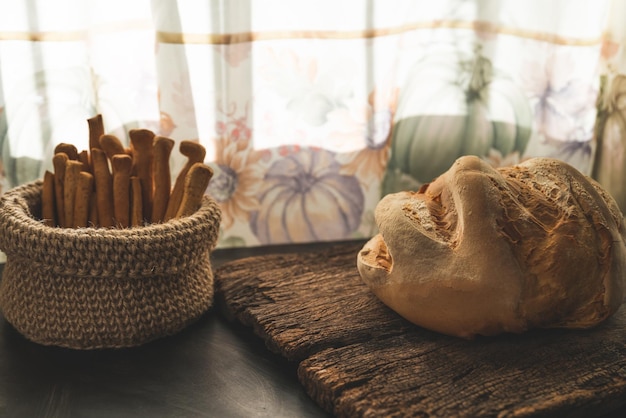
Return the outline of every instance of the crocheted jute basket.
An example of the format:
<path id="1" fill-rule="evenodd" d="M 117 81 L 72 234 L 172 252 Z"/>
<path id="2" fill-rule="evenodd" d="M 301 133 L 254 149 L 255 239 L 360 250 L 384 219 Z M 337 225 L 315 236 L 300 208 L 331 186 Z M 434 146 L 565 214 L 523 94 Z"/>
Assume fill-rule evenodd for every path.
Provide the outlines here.
<path id="1" fill-rule="evenodd" d="M 215 246 L 219 229 L 221 213 L 215 201 L 205 195 L 201 208 L 191 216 L 159 224 L 125 229 L 103 228 L 84 228 L 76 229 L 45 226 L 40 220 L 42 181 L 37 181 L 9 190 L 0 199 L 0 249 L 6 253 L 7 259 L 0 285 L 0 308 L 7 321 L 25 337 L 37 343 L 79 349 L 115 348 L 136 346 L 158 338 L 176 333 L 197 319 L 211 307 L 213 299 L 213 276 L 210 261 L 210 252 Z"/>

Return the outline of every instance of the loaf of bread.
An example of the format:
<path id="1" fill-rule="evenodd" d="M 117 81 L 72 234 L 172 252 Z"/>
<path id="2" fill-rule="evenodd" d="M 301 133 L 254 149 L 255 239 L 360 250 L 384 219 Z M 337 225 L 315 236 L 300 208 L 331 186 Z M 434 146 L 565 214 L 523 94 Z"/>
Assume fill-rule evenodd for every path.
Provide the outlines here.
<path id="1" fill-rule="evenodd" d="M 467 156 L 459 158 L 448 171 L 416 192 L 401 192 L 388 195 L 378 203 L 375 214 L 380 233 L 370 240 L 357 255 L 357 266 L 362 279 L 380 300 L 403 317 L 424 328 L 464 338 L 508 332 L 519 333 L 534 328 L 590 328 L 605 320 L 618 310 L 624 299 L 626 267 L 626 230 L 623 216 L 613 198 L 597 183 L 564 162 L 547 158 L 535 158 L 515 166 L 495 169 L 476 157 Z"/>

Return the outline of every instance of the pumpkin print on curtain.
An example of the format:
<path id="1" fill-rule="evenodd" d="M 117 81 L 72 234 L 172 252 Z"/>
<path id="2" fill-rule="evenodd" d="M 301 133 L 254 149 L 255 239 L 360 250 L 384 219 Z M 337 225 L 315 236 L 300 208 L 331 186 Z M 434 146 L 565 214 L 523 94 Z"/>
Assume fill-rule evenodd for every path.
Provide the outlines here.
<path id="1" fill-rule="evenodd" d="M 9 183 L 20 184 L 36 179 L 46 161 L 41 157 L 50 152 L 58 138 L 65 135 L 72 136 L 83 133 L 74 129 L 73 121 L 77 119 L 85 120 L 95 112 L 95 99 L 90 88 L 84 88 L 92 83 L 90 77 L 83 67 L 76 66 L 62 70 L 39 71 L 33 74 L 25 74 L 5 92 L 9 99 L 16 97 L 26 98 L 20 107 L 12 109 L 12 116 L 3 145 L 3 156 Z M 39 138 L 38 142 L 32 143 L 27 138 Z M 87 137 L 82 144 L 87 144 Z"/>
<path id="2" fill-rule="evenodd" d="M 3 149 L 5 143 L 7 124 L 6 118 L 6 114 L 3 106 L 0 106 L 0 157 L 3 155 L 11 155 Z M 0 158 L 0 195 L 11 188 L 8 181 L 6 172 L 2 158 Z M 2 96 L 0 89 L 0 97 Z"/>
<path id="3" fill-rule="evenodd" d="M 596 114 L 596 99 L 598 95 L 598 81 L 594 68 L 585 63 L 579 63 L 582 57 L 594 54 L 587 48 L 575 48 L 551 45 L 534 45 L 535 54 L 530 56 L 522 68 L 522 85 L 527 93 L 533 109 L 533 133 L 538 143 L 539 149 L 531 150 L 536 155 L 558 158 L 567 162 L 586 174 L 590 174 L 593 157 L 593 131 Z"/>
<path id="4" fill-rule="evenodd" d="M 594 176 L 607 190 L 614 197 L 622 212 L 626 213 L 626 189 L 624 185 L 626 180 L 626 75 L 620 74 L 613 78 L 606 90 L 606 94 L 602 99 L 599 105 L 600 109 L 600 115 L 597 126 L 597 136 L 598 146 Z"/>
<path id="5" fill-rule="evenodd" d="M 457 158 L 464 155 L 474 155 L 484 158 L 494 154 L 507 158 L 512 154 L 518 157 L 524 154 L 531 135 L 532 116 L 528 100 L 522 90 L 509 78 L 494 68 L 490 59 L 484 56 L 479 45 L 472 56 L 463 56 L 463 51 L 442 49 L 431 51 L 427 57 L 418 61 L 409 73 L 408 80 L 400 89 L 392 143 L 391 155 L 383 183 L 382 195 L 403 190 L 414 190 L 448 170 Z"/>
<path id="6" fill-rule="evenodd" d="M 214 170 L 214 174 L 207 191 L 220 205 L 222 210 L 221 239 L 225 246 L 240 246 L 245 243 L 245 239 L 240 235 L 229 232 L 236 222 L 247 226 L 250 221 L 250 214 L 259 209 L 259 196 L 267 163 L 268 153 L 255 151 L 248 135 L 239 136 L 237 128 L 227 129 L 225 123 L 224 128 L 225 135 L 215 140 L 215 160 L 209 164 Z"/>
<path id="7" fill-rule="evenodd" d="M 260 199 L 260 209 L 252 214 L 251 224 L 254 232 L 261 243 L 326 241 L 346 239 L 360 224 L 363 211 L 364 196 L 356 177 L 340 174 L 341 167 L 332 152 L 323 149 L 291 147 L 281 149 L 283 157 L 275 161 L 265 174 Z"/>

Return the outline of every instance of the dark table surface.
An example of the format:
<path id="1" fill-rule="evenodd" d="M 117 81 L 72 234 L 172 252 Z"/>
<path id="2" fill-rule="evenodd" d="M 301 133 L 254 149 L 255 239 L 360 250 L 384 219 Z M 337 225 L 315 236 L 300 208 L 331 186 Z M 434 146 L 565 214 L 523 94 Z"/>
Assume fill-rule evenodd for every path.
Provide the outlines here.
<path id="1" fill-rule="evenodd" d="M 304 392 L 296 377 L 296 365 L 269 351 L 261 340 L 249 329 L 223 319 L 217 311 L 210 311 L 194 324 L 176 335 L 158 340 L 139 347 L 124 349 L 84 351 L 42 346 L 26 340 L 0 316 L 0 417 L 154 417 L 323 417 L 328 415 Z M 212 256 L 214 269 L 228 261 L 249 256 L 280 252 L 306 251 L 318 248 L 326 244 L 299 245 L 216 250 Z"/>
<path id="2" fill-rule="evenodd" d="M 42 346 L 26 340 L 0 316 L 0 417 L 68 417 L 77 418 L 174 417 L 178 418 L 227 417 L 324 417 L 328 416 L 306 393 L 298 381 L 296 373 L 297 365 L 269 351 L 260 338 L 255 336 L 249 328 L 228 321 L 213 309 L 195 323 L 178 334 L 137 347 L 125 349 L 84 351 Z M 313 244 L 216 250 L 212 256 L 214 269 L 231 260 L 258 255 L 316 250 L 330 244 Z M 623 417 L 626 411 L 621 410 L 605 416 L 609 418 Z M 0 276 L 4 267 L 0 263 Z"/>

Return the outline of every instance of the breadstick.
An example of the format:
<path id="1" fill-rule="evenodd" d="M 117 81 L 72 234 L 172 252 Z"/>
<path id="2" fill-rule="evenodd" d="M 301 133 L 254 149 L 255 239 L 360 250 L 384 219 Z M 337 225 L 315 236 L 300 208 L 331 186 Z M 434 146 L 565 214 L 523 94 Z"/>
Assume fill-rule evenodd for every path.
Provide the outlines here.
<path id="1" fill-rule="evenodd" d="M 104 126 L 102 116 L 101 114 L 97 114 L 97 115 L 91 118 L 87 119 L 89 134 L 89 143 L 88 150 L 95 148 L 100 148 L 100 144 L 99 139 L 104 133 Z M 88 151 L 87 162 L 90 169 L 89 171 L 93 174 L 93 163 L 90 156 Z"/>
<path id="2" fill-rule="evenodd" d="M 89 205 L 89 215 L 88 224 L 93 227 L 98 227 L 99 225 L 96 191 L 92 189 L 90 196 Z M 95 176 L 94 178 L 94 184 L 95 182 Z"/>
<path id="3" fill-rule="evenodd" d="M 109 134 L 105 134 L 100 137 L 99 141 L 101 148 L 105 152 L 110 161 L 114 155 L 119 154 L 125 154 L 126 151 L 123 145 L 117 136 Z"/>
<path id="4" fill-rule="evenodd" d="M 77 148 L 73 144 L 65 143 L 60 143 L 55 147 L 54 152 L 55 155 L 59 153 L 64 153 L 67 155 L 69 159 L 74 160 L 78 160 L 78 153 Z"/>
<path id="5" fill-rule="evenodd" d="M 132 153 L 133 166 L 132 170 L 132 174 L 138 176 L 141 182 L 143 214 L 143 219 L 150 220 L 152 209 L 153 179 L 152 174 L 152 167 L 154 155 L 153 149 L 154 133 L 146 129 L 134 129 L 129 131 Z"/>
<path id="6" fill-rule="evenodd" d="M 113 189 L 114 215 L 116 225 L 120 227 L 125 228 L 129 226 L 130 208 L 129 197 L 130 199 L 130 176 L 132 168 L 132 157 L 125 155 L 114 155 L 112 161 Z"/>
<path id="7" fill-rule="evenodd" d="M 90 159 L 89 152 L 86 150 L 82 150 L 78 155 L 77 160 L 81 162 L 83 164 L 82 171 L 86 171 L 87 172 L 92 173 L 92 168 L 90 165 Z"/>
<path id="8" fill-rule="evenodd" d="M 205 191 L 213 175 L 213 170 L 208 166 L 202 163 L 195 163 L 190 169 L 185 179 L 185 184 L 183 196 L 180 207 L 176 216 L 178 218 L 188 216 L 194 213 L 200 208 Z"/>
<path id="9" fill-rule="evenodd" d="M 175 217 L 181 204 L 186 175 L 194 164 L 203 162 L 206 155 L 206 149 L 199 143 L 187 140 L 185 140 L 180 143 L 179 148 L 180 153 L 188 158 L 188 160 L 178 175 L 170 195 L 166 212 L 164 218 L 164 222 Z"/>
<path id="10" fill-rule="evenodd" d="M 42 193 L 42 218 L 45 225 L 50 226 L 56 226 L 56 218 L 55 211 L 56 213 L 55 202 L 55 181 L 54 174 L 49 171 L 45 171 L 43 180 Z"/>
<path id="11" fill-rule="evenodd" d="M 65 218 L 64 197 L 64 187 L 66 163 L 70 160 L 66 153 L 57 153 L 53 156 L 53 160 L 55 187 L 55 202 L 57 218 L 57 222 L 60 227 L 67 227 L 67 223 Z"/>
<path id="12" fill-rule="evenodd" d="M 96 204 L 98 216 L 98 224 L 103 227 L 109 227 L 114 226 L 113 178 L 109 170 L 106 152 L 102 149 L 93 148 L 91 152 L 96 195 Z"/>
<path id="13" fill-rule="evenodd" d="M 75 193 L 73 217 L 73 227 L 76 228 L 87 227 L 89 216 L 89 204 L 93 188 L 93 175 L 85 171 L 80 171 L 78 174 L 77 183 Z"/>
<path id="14" fill-rule="evenodd" d="M 134 227 L 143 225 L 143 217 L 142 192 L 141 183 L 140 179 L 136 176 L 131 176 L 130 179 L 131 206 L 130 210 L 131 214 L 130 226 Z"/>
<path id="15" fill-rule="evenodd" d="M 68 160 L 66 163 L 64 183 L 64 206 L 66 227 L 73 227 L 75 223 L 74 220 L 74 214 L 76 195 L 80 175 L 82 168 L 82 163 L 74 160 Z"/>
<path id="16" fill-rule="evenodd" d="M 88 124 L 89 132 L 89 149 L 97 148 L 101 148 L 99 140 L 104 133 L 104 128 L 102 116 L 103 115 L 99 114 L 87 120 Z"/>
<path id="17" fill-rule="evenodd" d="M 162 222 L 166 211 L 171 189 L 171 181 L 169 161 L 170 155 L 174 145 L 175 141 L 167 137 L 157 136 L 154 143 L 154 151 L 153 174 L 154 183 L 153 204 L 151 218 L 152 223 Z"/>

